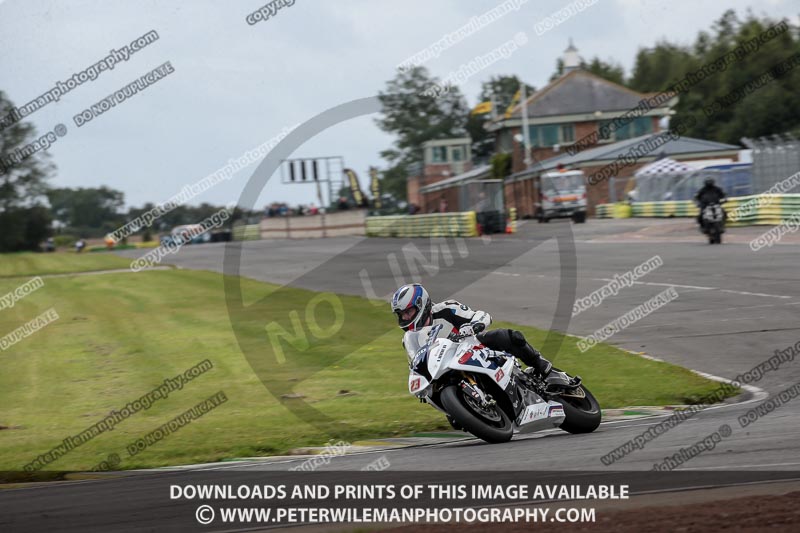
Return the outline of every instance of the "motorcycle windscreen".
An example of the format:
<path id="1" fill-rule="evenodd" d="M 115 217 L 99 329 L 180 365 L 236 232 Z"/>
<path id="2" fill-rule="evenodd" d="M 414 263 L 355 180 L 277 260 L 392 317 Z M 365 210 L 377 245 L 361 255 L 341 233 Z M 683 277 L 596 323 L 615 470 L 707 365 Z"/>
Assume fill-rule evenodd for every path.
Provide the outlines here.
<path id="1" fill-rule="evenodd" d="M 423 347 L 430 346 L 436 338 L 446 337 L 447 332 L 442 332 L 443 328 L 441 324 L 424 327 L 414 331 L 407 331 L 404 335 L 403 342 L 409 358 L 412 362 L 416 355 Z"/>

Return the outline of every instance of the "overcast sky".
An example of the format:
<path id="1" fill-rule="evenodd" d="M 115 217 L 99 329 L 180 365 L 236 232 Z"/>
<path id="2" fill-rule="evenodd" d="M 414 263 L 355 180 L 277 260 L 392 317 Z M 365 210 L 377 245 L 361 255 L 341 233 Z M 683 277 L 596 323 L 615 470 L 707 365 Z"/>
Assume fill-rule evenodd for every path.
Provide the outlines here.
<path id="1" fill-rule="evenodd" d="M 40 133 L 53 130 L 56 124 L 66 124 L 68 132 L 48 150 L 58 170 L 51 182 L 54 186 L 109 186 L 124 191 L 127 205 L 161 202 L 276 134 L 340 103 L 377 94 L 395 74 L 396 65 L 498 4 L 501 0 L 297 0 L 267 20 L 250 26 L 244 18 L 267 2 L 258 0 L 218 1 L 0 0 L 0 88 L 20 107 L 62 81 L 153 29 L 161 38 L 92 81 L 81 84 L 56 103 L 50 104 L 28 117 Z M 750 6 L 756 13 L 799 20 L 800 0 L 726 0 L 602 0 L 538 37 L 535 25 L 570 2 L 528 0 L 514 12 L 485 27 L 426 63 L 433 73 L 441 77 L 525 31 L 528 44 L 465 81 L 460 87 L 472 106 L 476 103 L 481 81 L 498 74 L 516 74 L 538 88 L 546 83 L 570 36 L 585 59 L 595 55 L 621 63 L 629 74 L 638 46 L 650 46 L 662 38 L 689 44 L 730 6 L 743 15 Z M 374 125 L 374 115 L 343 123 L 307 141 L 295 156 L 341 155 L 365 185 L 369 165 L 384 166 L 378 154 L 393 141 Z M 136 96 L 78 128 L 71 117 L 169 60 L 175 71 Z M 315 200 L 312 186 L 280 184 L 276 174 L 263 191 L 256 206 L 274 200 L 308 203 Z M 190 201 L 222 204 L 238 199 L 256 164 Z"/>

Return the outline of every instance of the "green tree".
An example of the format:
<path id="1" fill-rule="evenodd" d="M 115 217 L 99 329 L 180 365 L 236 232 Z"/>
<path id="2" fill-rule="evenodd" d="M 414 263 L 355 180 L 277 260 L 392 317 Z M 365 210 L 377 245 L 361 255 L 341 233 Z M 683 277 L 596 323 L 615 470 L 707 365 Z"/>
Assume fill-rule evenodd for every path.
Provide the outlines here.
<path id="1" fill-rule="evenodd" d="M 46 181 L 53 169 L 44 151 L 40 150 L 26 157 L 19 158 L 19 150 L 36 141 L 35 129 L 31 124 L 24 122 L 18 122 L 0 126 L 0 229 L 0 252 L 38 249 L 40 242 L 51 234 L 51 222 L 49 213 L 43 204 L 47 187 Z M 0 125 L 8 117 L 14 107 L 3 91 L 0 91 Z"/>
<path id="2" fill-rule="evenodd" d="M 626 84 L 624 68 L 618 63 L 612 61 L 606 62 L 597 57 L 594 57 L 589 63 L 581 60 L 580 69 L 612 82 L 622 85 Z M 558 58 L 556 62 L 556 69 L 554 73 L 550 78 L 551 82 L 556 80 L 564 74 L 564 64 L 562 58 Z"/>
<path id="3" fill-rule="evenodd" d="M 620 85 L 625 85 L 625 73 L 623 67 L 619 64 L 612 61 L 606 62 L 595 56 L 589 63 L 584 65 L 583 69 L 599 77 Z"/>
<path id="4" fill-rule="evenodd" d="M 695 59 L 689 49 L 662 40 L 650 49 L 642 48 L 638 51 L 629 85 L 631 89 L 641 92 L 656 92 L 665 90 L 685 76 L 688 71 L 694 67 Z"/>
<path id="5" fill-rule="evenodd" d="M 118 227 L 123 221 L 120 211 L 124 204 L 124 193 L 105 186 L 97 188 L 57 188 L 49 190 L 47 194 L 53 215 L 67 226 L 68 230 L 84 236 L 102 236 Z"/>
<path id="6" fill-rule="evenodd" d="M 441 87 L 441 80 L 430 75 L 426 68 L 417 66 L 406 71 L 399 72 L 395 78 L 387 82 L 386 90 L 378 94 L 382 105 L 382 116 L 376 122 L 380 129 L 395 136 L 392 148 L 382 151 L 381 155 L 390 165 L 384 173 L 383 189 L 401 199 L 406 199 L 406 179 L 408 175 L 407 169 L 410 165 L 421 164 L 423 160 L 422 144 L 429 140 L 440 139 L 465 135 L 466 118 L 468 113 L 468 107 L 459 89 L 451 85 L 437 96 L 431 96 L 431 87 Z"/>
<path id="7" fill-rule="evenodd" d="M 737 61 L 723 71 L 715 73 L 680 95 L 675 120 L 693 119 L 693 126 L 687 130 L 686 135 L 735 144 L 739 143 L 741 137 L 756 137 L 795 130 L 800 126 L 800 68 L 794 68 L 787 72 L 778 72 L 775 67 L 785 61 L 800 54 L 800 36 L 792 29 L 762 44 L 758 50 Z M 754 38 L 779 21 L 768 18 L 761 19 L 751 14 L 741 21 L 733 11 L 727 11 L 715 24 L 711 33 L 701 33 L 695 43 L 693 68 L 710 63 L 726 54 L 739 45 Z M 725 105 L 709 116 L 704 111 L 710 104 L 770 71 L 775 76 L 774 80 L 757 89 L 752 90 L 734 104 Z"/>
<path id="8" fill-rule="evenodd" d="M 477 102 L 493 102 L 495 106 L 494 114 L 501 117 L 511 103 L 515 94 L 521 87 L 521 80 L 515 75 L 499 75 L 482 83 L 482 89 Z M 476 115 L 470 113 L 467 118 L 466 129 L 472 140 L 472 154 L 475 161 L 486 161 L 494 150 L 494 135 L 489 133 L 485 128 L 486 123 L 491 119 L 492 113 Z M 526 84 L 527 95 L 531 95 L 535 91 L 534 87 Z"/>
<path id="9" fill-rule="evenodd" d="M 684 132 L 689 136 L 736 144 L 744 137 L 756 137 L 800 129 L 800 67 L 780 74 L 773 67 L 800 53 L 800 36 L 794 28 L 763 44 L 759 49 L 734 62 L 724 70 L 715 72 L 679 95 L 674 120 L 693 125 Z M 631 88 L 643 92 L 653 92 L 670 90 L 689 73 L 726 55 L 742 43 L 755 38 L 769 27 L 778 24 L 778 20 L 757 17 L 750 12 L 743 20 L 732 10 L 728 10 L 706 31 L 699 32 L 692 46 L 683 46 L 665 41 L 658 42 L 655 47 L 638 51 L 630 83 Z M 775 73 L 775 80 L 751 92 L 737 102 L 722 107 L 710 115 L 703 112 L 710 104 L 750 82 L 757 79 L 769 71 Z"/>
<path id="10" fill-rule="evenodd" d="M 512 156 L 508 153 L 497 153 L 491 157 L 490 163 L 492 168 L 491 175 L 492 179 L 504 179 L 511 174 L 512 164 Z"/>

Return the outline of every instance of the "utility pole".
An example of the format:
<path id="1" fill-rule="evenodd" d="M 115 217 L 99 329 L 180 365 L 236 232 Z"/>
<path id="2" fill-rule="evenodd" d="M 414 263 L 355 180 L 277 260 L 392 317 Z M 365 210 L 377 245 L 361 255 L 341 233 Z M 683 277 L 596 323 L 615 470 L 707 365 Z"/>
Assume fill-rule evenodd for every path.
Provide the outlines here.
<path id="1" fill-rule="evenodd" d="M 528 122 L 526 86 L 523 81 L 521 84 L 521 105 L 523 137 L 525 154 L 524 155 L 524 159 L 525 169 L 528 170 L 532 164 Z"/>
<path id="2" fill-rule="evenodd" d="M 326 222 L 326 206 L 323 201 L 322 191 L 320 181 L 318 178 L 318 161 L 313 159 L 313 174 L 316 187 L 317 194 L 319 205 L 319 211 L 321 215 L 322 236 L 323 238 L 327 237 Z"/>

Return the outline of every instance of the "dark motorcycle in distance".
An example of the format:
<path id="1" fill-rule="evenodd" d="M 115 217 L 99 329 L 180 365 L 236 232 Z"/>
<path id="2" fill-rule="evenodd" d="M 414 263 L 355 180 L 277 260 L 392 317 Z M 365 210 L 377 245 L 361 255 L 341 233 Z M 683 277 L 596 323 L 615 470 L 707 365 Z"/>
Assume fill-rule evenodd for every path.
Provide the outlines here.
<path id="1" fill-rule="evenodd" d="M 725 231 L 725 214 L 721 204 L 725 202 L 723 199 L 722 201 L 709 204 L 704 207 L 701 214 L 701 231 L 708 236 L 709 244 L 722 244 L 722 235 Z"/>

